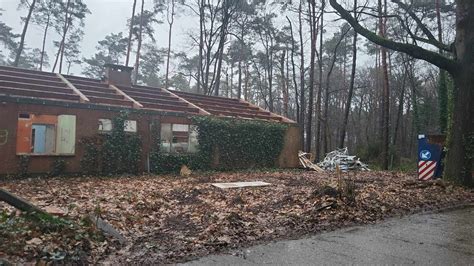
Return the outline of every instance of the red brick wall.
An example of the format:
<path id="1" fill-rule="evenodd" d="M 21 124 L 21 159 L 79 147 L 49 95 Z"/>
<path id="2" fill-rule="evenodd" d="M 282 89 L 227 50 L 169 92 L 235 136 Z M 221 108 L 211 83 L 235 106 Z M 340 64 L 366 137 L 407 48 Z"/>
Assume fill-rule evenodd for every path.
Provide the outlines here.
<path id="1" fill-rule="evenodd" d="M 19 113 L 28 113 L 40 115 L 76 115 L 76 138 L 75 155 L 71 156 L 63 156 L 39 155 L 30 157 L 29 173 L 46 173 L 52 170 L 51 166 L 54 160 L 59 157 L 65 160 L 67 164 L 66 171 L 72 173 L 81 172 L 80 161 L 84 152 L 78 141 L 84 137 L 95 136 L 98 132 L 98 122 L 100 118 L 112 119 L 118 115 L 118 111 L 111 111 L 92 109 L 86 109 L 35 104 L 23 104 L 7 102 L 0 102 L 0 133 L 7 131 L 8 136 L 5 144 L 0 138 L 0 175 L 15 175 L 19 169 L 19 156 L 16 155 L 16 135 Z M 161 121 L 161 123 L 178 123 L 187 124 L 191 122 L 186 117 L 167 116 L 163 116 L 156 114 L 135 113 L 129 116 L 129 120 L 137 120 L 137 130 L 142 140 L 142 154 L 141 171 L 147 170 L 147 157 L 151 147 L 150 123 L 153 121 Z M 300 146 L 300 136 L 298 127 L 290 127 L 285 137 L 285 143 L 284 148 L 277 162 L 278 167 L 298 167 L 297 151 Z"/>
<path id="2" fill-rule="evenodd" d="M 46 105 L 26 104 L 21 104 L 6 102 L 0 103 L 0 131 L 6 130 L 8 135 L 6 143 L 0 146 L 0 174 L 5 175 L 14 174 L 18 172 L 19 158 L 16 154 L 16 133 L 19 113 L 25 113 L 49 115 L 76 115 L 76 151 L 74 156 L 59 156 L 37 155 L 30 157 L 29 172 L 34 173 L 46 173 L 50 171 L 52 162 L 59 157 L 64 159 L 67 163 L 66 172 L 80 172 L 80 158 L 82 158 L 84 152 L 79 142 L 80 138 L 97 135 L 98 131 L 98 120 L 101 118 L 112 119 L 119 114 L 115 111 L 110 111 L 90 109 L 70 108 Z M 156 121 L 160 120 L 166 123 L 189 123 L 188 119 L 184 117 L 163 116 L 152 114 L 132 113 L 129 117 L 130 120 L 137 120 L 137 132 L 140 136 L 142 140 L 143 146 L 141 170 L 145 172 L 147 164 L 147 158 L 151 144 L 150 125 L 151 121 Z"/>

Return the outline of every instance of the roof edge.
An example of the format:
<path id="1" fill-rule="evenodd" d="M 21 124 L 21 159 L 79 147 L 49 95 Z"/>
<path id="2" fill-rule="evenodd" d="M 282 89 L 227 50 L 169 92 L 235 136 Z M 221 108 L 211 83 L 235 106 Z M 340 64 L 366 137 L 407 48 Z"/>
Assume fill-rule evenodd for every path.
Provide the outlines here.
<path id="1" fill-rule="evenodd" d="M 177 98 L 181 101 L 186 103 L 191 106 L 198 109 L 200 114 L 209 115 L 211 115 L 211 113 L 210 113 L 204 109 L 194 104 L 183 98 L 179 96 L 167 89 L 163 88 L 161 89 L 166 92 L 167 92 L 173 96 Z"/>
<path id="2" fill-rule="evenodd" d="M 296 124 L 296 121 L 290 119 L 284 116 L 282 116 L 264 109 L 259 106 L 253 104 L 247 101 L 240 99 L 238 99 L 240 102 L 248 104 L 250 106 L 255 107 L 260 109 L 258 110 L 265 112 L 269 112 L 272 117 L 278 117 L 282 119 L 282 123 L 283 122 L 291 124 Z"/>

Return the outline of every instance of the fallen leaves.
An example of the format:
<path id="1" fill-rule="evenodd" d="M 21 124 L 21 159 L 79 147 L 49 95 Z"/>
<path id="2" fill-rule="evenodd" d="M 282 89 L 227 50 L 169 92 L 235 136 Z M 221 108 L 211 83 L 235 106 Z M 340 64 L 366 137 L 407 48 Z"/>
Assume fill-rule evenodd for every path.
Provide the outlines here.
<path id="1" fill-rule="evenodd" d="M 333 174 L 295 171 L 280 171 L 282 172 L 222 173 L 192 175 L 186 178 L 171 176 L 149 176 L 106 178 L 91 177 L 42 179 L 18 180 L 1 184 L 7 189 L 29 200 L 40 203 L 42 208 L 49 206 L 61 209 L 72 219 L 78 221 L 87 214 L 94 214 L 105 220 L 126 237 L 130 245 L 116 253 L 109 242 L 91 241 L 90 254 L 112 253 L 108 258 L 91 254 L 101 262 L 116 263 L 173 263 L 231 248 L 338 228 L 347 225 L 376 222 L 387 217 L 406 214 L 422 210 L 440 208 L 473 201 L 474 197 L 472 191 L 439 181 L 418 182 L 416 176 L 387 172 L 365 172 L 343 176 L 346 180 L 350 178 L 354 195 L 348 195 L 345 189 L 341 190 L 337 187 L 338 179 Z M 260 180 L 273 184 L 266 187 L 252 187 L 222 190 L 209 185 L 216 182 L 255 181 Z M 40 238 L 44 244 L 52 240 L 26 234 L 24 240 Z"/>

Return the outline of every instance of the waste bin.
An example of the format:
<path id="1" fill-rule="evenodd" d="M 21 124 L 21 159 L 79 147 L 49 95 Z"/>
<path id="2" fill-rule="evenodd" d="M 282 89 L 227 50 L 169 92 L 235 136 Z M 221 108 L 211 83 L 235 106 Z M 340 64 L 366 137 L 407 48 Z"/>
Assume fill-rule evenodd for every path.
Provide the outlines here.
<path id="1" fill-rule="evenodd" d="M 436 178 L 441 177 L 443 169 L 442 159 L 444 158 L 445 150 L 444 152 L 445 135 L 418 135 L 418 180 L 428 180 Z"/>

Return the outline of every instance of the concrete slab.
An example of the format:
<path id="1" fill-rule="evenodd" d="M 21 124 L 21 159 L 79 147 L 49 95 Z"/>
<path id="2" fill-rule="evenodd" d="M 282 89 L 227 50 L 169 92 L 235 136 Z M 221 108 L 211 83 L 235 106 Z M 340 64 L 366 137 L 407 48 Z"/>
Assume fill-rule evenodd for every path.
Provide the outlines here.
<path id="1" fill-rule="evenodd" d="M 235 188 L 252 187 L 267 186 L 272 184 L 260 181 L 253 181 L 251 182 L 238 182 L 220 183 L 212 183 L 213 186 L 224 189 L 231 188 Z"/>

